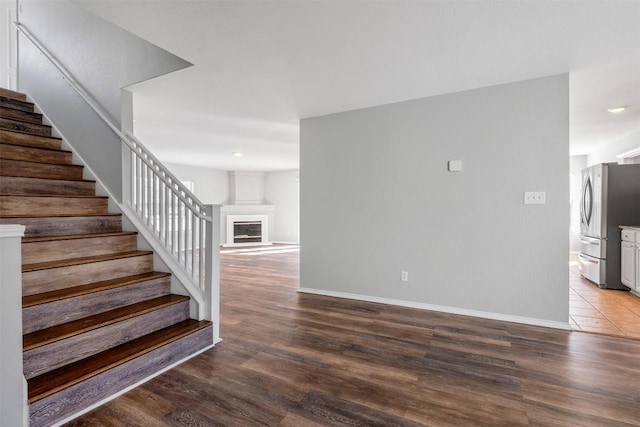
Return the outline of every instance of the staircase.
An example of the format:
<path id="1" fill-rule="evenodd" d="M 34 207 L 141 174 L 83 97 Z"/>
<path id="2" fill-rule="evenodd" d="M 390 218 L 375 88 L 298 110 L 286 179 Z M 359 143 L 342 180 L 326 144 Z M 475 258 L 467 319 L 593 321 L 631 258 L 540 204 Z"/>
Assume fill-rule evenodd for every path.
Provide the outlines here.
<path id="1" fill-rule="evenodd" d="M 61 140 L 51 136 L 51 127 L 46 125 L 24 94 L 0 89 L 0 224 L 23 224 L 27 228 L 22 243 L 23 339 L 24 373 L 28 383 L 30 425 L 34 427 L 54 424 L 213 344 L 212 322 L 189 319 L 189 297 L 170 294 L 170 273 L 153 272 L 153 252 L 137 250 L 137 233 L 122 231 L 121 215 L 108 212 L 108 198 L 95 196 L 95 182 L 83 179 L 83 166 L 72 164 L 72 153 L 61 150 Z"/>

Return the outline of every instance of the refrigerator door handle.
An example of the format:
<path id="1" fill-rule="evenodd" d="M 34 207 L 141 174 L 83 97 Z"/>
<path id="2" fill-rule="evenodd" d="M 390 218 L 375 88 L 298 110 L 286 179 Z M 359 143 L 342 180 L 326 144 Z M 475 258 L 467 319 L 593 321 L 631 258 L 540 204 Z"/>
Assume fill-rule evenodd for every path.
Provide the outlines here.
<path id="1" fill-rule="evenodd" d="M 580 241 L 583 243 L 599 246 L 600 244 L 600 240 L 598 239 L 592 239 L 582 238 L 581 236 Z"/>
<path id="2" fill-rule="evenodd" d="M 582 261 L 592 263 L 598 263 L 598 260 L 594 260 L 584 256 L 581 254 L 579 254 L 579 257 Z"/>
<path id="3" fill-rule="evenodd" d="M 583 191 L 582 204 L 583 204 L 582 208 L 583 218 L 584 223 L 589 227 L 590 223 L 592 212 L 593 202 L 592 198 L 593 196 L 593 192 L 591 180 L 591 176 L 588 176 L 585 182 L 585 185 Z"/>
<path id="4" fill-rule="evenodd" d="M 584 183 L 583 185 L 579 207 L 580 211 L 580 219 L 581 223 L 584 223 Z"/>

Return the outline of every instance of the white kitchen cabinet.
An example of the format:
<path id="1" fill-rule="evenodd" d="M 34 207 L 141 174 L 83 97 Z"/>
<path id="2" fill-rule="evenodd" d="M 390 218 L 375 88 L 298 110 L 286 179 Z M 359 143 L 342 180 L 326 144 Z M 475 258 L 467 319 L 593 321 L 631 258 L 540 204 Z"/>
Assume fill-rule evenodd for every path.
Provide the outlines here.
<path id="1" fill-rule="evenodd" d="M 637 270 L 636 259 L 636 253 L 637 251 L 635 242 L 621 242 L 621 283 L 632 289 L 636 289 L 637 285 L 636 281 L 637 277 L 636 270 Z"/>
<path id="2" fill-rule="evenodd" d="M 625 228 L 622 230 L 621 237 L 621 280 L 622 284 L 628 287 L 636 293 L 640 292 L 640 231 Z"/>

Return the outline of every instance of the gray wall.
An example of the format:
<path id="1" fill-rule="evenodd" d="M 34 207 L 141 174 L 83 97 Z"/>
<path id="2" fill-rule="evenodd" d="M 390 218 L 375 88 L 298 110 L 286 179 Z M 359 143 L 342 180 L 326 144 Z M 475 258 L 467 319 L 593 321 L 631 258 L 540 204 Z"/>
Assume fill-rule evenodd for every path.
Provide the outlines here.
<path id="1" fill-rule="evenodd" d="M 552 322 L 568 322 L 569 142 L 569 95 L 567 74 L 301 120 L 301 288 L 374 297 Z M 546 205 L 523 205 L 523 191 L 546 191 Z M 447 171 L 447 160 L 461 159 L 465 169 L 456 173 Z M 401 269 L 409 272 L 409 282 L 400 282 Z"/>
<path id="2" fill-rule="evenodd" d="M 121 89 L 132 84 L 187 67 L 189 63 L 80 8 L 69 1 L 22 0 L 19 15 L 20 22 L 39 40 L 102 107 L 116 124 L 120 125 L 121 106 L 120 95 Z M 121 194 L 121 148 L 119 140 L 61 77 L 57 70 L 36 50 L 24 36 L 19 37 L 19 89 L 27 93 L 32 98 L 114 195 L 119 198 Z"/>

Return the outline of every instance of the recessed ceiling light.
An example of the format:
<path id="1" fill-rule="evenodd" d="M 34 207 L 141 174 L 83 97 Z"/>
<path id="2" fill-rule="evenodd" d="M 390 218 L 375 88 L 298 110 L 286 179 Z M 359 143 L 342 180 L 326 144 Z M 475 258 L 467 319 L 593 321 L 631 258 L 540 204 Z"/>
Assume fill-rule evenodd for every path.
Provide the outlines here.
<path id="1" fill-rule="evenodd" d="M 625 111 L 627 108 L 627 106 L 615 106 L 617 107 L 612 107 L 607 109 L 608 112 L 613 113 L 619 113 Z"/>
<path id="2" fill-rule="evenodd" d="M 243 157 L 243 153 L 241 152 L 233 152 L 233 156 L 236 157 Z"/>

